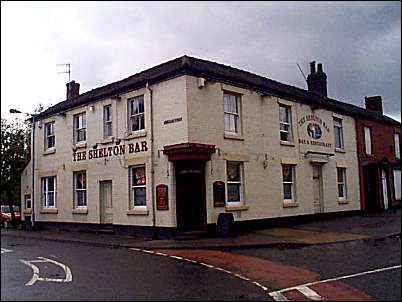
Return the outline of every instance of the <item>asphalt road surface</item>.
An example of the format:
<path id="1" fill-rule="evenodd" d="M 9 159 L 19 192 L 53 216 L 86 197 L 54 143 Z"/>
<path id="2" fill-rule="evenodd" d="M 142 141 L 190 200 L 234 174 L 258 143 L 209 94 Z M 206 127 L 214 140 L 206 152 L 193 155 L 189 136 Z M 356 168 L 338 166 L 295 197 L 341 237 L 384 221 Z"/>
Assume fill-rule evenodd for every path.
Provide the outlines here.
<path id="1" fill-rule="evenodd" d="M 3 236 L 1 240 L 1 300 L 31 300 L 112 300 L 221 300 L 271 300 L 264 291 L 245 281 L 225 273 L 192 263 L 123 248 L 116 248 L 98 247 L 68 243 L 63 243 L 41 240 L 9 237 Z M 36 275 L 32 266 L 36 266 L 39 270 Z M 67 274 L 71 274 L 71 281 L 67 280 Z M 58 279 L 63 281 L 50 281 Z"/>
<path id="2" fill-rule="evenodd" d="M 228 252 L 255 257 L 303 269 L 310 272 L 314 272 L 319 274 L 321 280 L 325 280 L 340 277 L 346 277 L 340 281 L 347 286 L 339 288 L 346 291 L 346 287 L 354 289 L 362 293 L 367 294 L 368 298 L 383 301 L 401 301 L 401 244 L 400 237 L 394 237 L 380 240 L 356 241 L 332 244 L 318 245 L 292 249 L 287 248 L 279 249 L 236 249 L 225 250 Z M 344 299 L 352 298 L 346 295 Z M 328 290 L 328 286 L 322 291 Z"/>

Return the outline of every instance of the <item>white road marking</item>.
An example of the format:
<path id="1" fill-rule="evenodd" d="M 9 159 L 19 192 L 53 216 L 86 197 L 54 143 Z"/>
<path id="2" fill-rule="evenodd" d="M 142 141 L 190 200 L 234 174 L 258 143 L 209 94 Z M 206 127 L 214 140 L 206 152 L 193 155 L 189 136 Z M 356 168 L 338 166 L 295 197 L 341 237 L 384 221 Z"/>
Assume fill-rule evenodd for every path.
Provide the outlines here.
<path id="1" fill-rule="evenodd" d="M 56 282 L 61 282 L 59 283 L 67 282 L 71 282 L 72 280 L 72 274 L 70 268 L 67 266 L 54 260 L 43 257 L 36 257 L 41 260 L 32 260 L 28 261 L 20 259 L 20 263 L 21 262 L 32 268 L 33 272 L 33 275 L 30 281 L 29 281 L 24 285 L 29 286 L 31 286 L 37 282 L 37 281 Z M 35 265 L 31 263 L 51 263 L 61 267 L 64 271 L 65 273 L 65 278 L 63 279 L 49 278 L 43 278 L 39 277 L 39 268 Z"/>
<path id="2" fill-rule="evenodd" d="M 396 265 L 394 266 L 376 269 L 359 273 L 348 275 L 327 279 L 308 283 L 279 290 L 271 292 L 268 294 L 275 299 L 273 300 L 280 301 L 288 301 L 283 295 L 283 293 L 293 290 L 297 290 L 307 297 L 313 300 L 321 300 L 322 298 L 314 291 L 309 287 L 313 285 L 324 283 L 332 282 L 344 279 L 352 278 L 365 275 L 370 274 L 396 269 L 400 269 L 402 265 Z M 283 300 L 284 297 L 286 300 Z"/>
<path id="3" fill-rule="evenodd" d="M 9 252 L 13 252 L 13 250 L 5 249 L 6 248 L 1 248 L 1 254 Z"/>
<path id="4" fill-rule="evenodd" d="M 318 293 L 306 286 L 300 286 L 296 289 L 300 292 L 305 296 L 311 300 L 322 300 L 322 298 Z"/>

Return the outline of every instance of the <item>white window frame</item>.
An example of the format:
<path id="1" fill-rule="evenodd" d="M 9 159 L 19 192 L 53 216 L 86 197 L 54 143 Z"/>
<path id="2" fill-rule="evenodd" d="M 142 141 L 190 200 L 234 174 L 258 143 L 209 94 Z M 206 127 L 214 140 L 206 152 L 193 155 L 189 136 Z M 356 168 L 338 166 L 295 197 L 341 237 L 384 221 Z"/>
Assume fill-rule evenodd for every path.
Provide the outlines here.
<path id="1" fill-rule="evenodd" d="M 145 102 L 144 95 L 141 95 L 130 98 L 127 101 L 128 108 L 128 133 L 134 133 L 138 132 L 146 130 L 145 129 L 145 122 L 146 124 L 145 117 Z M 139 110 L 140 110 L 140 106 L 138 104 L 138 109 L 138 113 L 132 113 L 132 108 L 135 106 L 131 105 L 135 102 L 140 102 L 142 99 L 143 106 L 143 110 L 141 113 Z M 132 129 L 133 121 L 137 116 L 139 119 L 139 129 L 135 130 Z M 143 125 L 141 125 L 141 116 L 143 116 Z"/>
<path id="2" fill-rule="evenodd" d="M 139 165 L 131 166 L 130 169 L 130 209 L 137 210 L 146 210 L 148 202 L 147 201 L 147 183 L 146 168 L 145 164 L 141 164 L 143 165 Z M 138 185 L 134 184 L 134 170 L 139 168 L 143 168 L 144 169 L 145 179 L 145 184 Z M 135 190 L 141 188 L 145 189 L 145 205 L 135 205 Z"/>
<path id="3" fill-rule="evenodd" d="M 243 188 L 244 172 L 244 164 L 243 162 L 233 161 L 227 161 L 226 164 L 226 178 L 227 182 L 226 189 L 226 206 L 230 207 L 231 206 L 236 206 L 243 205 L 244 203 L 244 192 Z M 238 164 L 239 166 L 239 174 L 240 180 L 238 181 L 230 181 L 228 175 L 228 165 L 231 164 Z M 229 186 L 230 184 L 234 184 L 239 186 L 239 196 L 240 200 L 238 201 L 229 201 Z"/>
<path id="4" fill-rule="evenodd" d="M 338 149 L 344 149 L 344 145 L 343 130 L 343 126 L 342 119 L 338 118 L 334 118 L 333 120 L 334 126 L 334 130 L 335 148 Z M 339 131 L 339 140 L 340 146 L 337 146 L 337 135 L 336 137 L 337 131 Z"/>
<path id="5" fill-rule="evenodd" d="M 296 203 L 296 188 L 295 184 L 296 176 L 296 165 L 292 164 L 283 164 L 281 165 L 282 171 L 282 186 L 283 202 L 284 204 L 295 203 Z M 284 181 L 283 176 L 283 170 L 285 166 L 287 166 L 291 167 L 291 181 Z M 285 185 L 285 184 L 290 184 L 291 186 L 291 199 L 287 199 L 286 200 L 284 191 Z"/>
<path id="6" fill-rule="evenodd" d="M 287 142 L 293 142 L 292 120 L 291 106 L 290 106 L 283 104 L 279 104 L 279 135 L 280 141 Z M 286 110 L 286 114 L 288 121 L 284 121 L 280 118 L 282 118 L 281 112 L 281 108 L 283 108 Z M 281 133 L 286 133 L 288 138 L 287 140 L 283 140 L 281 136 Z M 282 124 L 286 129 L 286 125 L 288 129 L 288 130 L 281 129 Z"/>
<path id="7" fill-rule="evenodd" d="M 237 94 L 233 93 L 225 92 L 223 93 L 224 111 L 224 130 L 226 133 L 235 134 L 240 134 L 241 132 L 241 113 L 240 115 L 241 110 L 240 105 L 241 107 L 241 96 Z M 227 100 L 232 100 L 232 98 L 234 98 L 235 104 L 235 111 L 230 111 L 229 106 L 225 105 Z M 231 121 L 234 121 L 234 129 L 232 129 L 231 125 Z M 228 121 L 228 125 L 226 121 Z"/>
<path id="8" fill-rule="evenodd" d="M 368 155 L 372 155 L 372 129 L 369 127 L 365 126 L 364 128 L 364 132 L 365 150 L 365 154 Z"/>
<path id="9" fill-rule="evenodd" d="M 25 209 L 31 209 L 32 207 L 32 201 L 31 194 L 24 194 L 24 201 Z M 28 208 L 28 201 L 30 205 Z"/>
<path id="10" fill-rule="evenodd" d="M 57 200 L 56 201 L 57 193 L 56 180 L 56 176 L 49 176 L 41 178 L 41 196 L 42 196 L 41 200 L 41 204 L 43 208 L 56 208 L 56 204 Z M 53 178 L 53 184 L 54 190 L 52 191 L 49 190 L 49 180 Z M 49 196 L 53 193 L 53 205 L 49 205 L 49 200 L 50 200 Z"/>
<path id="11" fill-rule="evenodd" d="M 348 193 L 347 192 L 347 185 L 346 172 L 346 168 L 337 167 L 337 186 L 338 196 L 338 200 L 346 200 L 347 198 Z M 340 196 L 339 192 L 339 188 L 340 184 L 342 186 L 343 194 L 345 196 Z M 339 181 L 339 173 L 341 173 L 342 177 L 342 181 Z"/>
<path id="12" fill-rule="evenodd" d="M 46 123 L 45 126 L 45 150 L 51 150 L 55 149 L 55 133 L 54 126 L 55 128 L 55 123 L 53 120 L 52 122 Z M 49 147 L 49 142 L 50 138 L 53 138 L 53 146 Z M 50 130 L 50 134 L 48 130 L 48 126 L 50 126 L 51 132 Z"/>
<path id="13" fill-rule="evenodd" d="M 109 105 L 105 105 L 103 108 L 103 114 L 104 128 L 103 126 L 104 132 L 104 138 L 109 138 L 113 136 L 113 125 L 112 120 L 113 122 L 112 111 L 112 106 L 110 103 Z M 107 119 L 107 112 L 109 108 L 109 119 Z M 108 135 L 108 129 L 110 129 L 110 135 Z"/>
<path id="14" fill-rule="evenodd" d="M 83 113 L 75 114 L 73 117 L 74 138 L 74 142 L 77 143 L 85 143 L 87 140 L 87 127 L 86 116 L 86 112 L 81 112 Z M 82 130 L 86 139 L 78 141 L 79 135 L 79 134 Z"/>
<path id="15" fill-rule="evenodd" d="M 393 176 L 394 188 L 394 192 L 395 200 L 401 201 L 401 170 L 399 169 L 393 169 Z M 399 180 L 399 183 L 396 181 Z M 398 174 L 400 175 L 397 175 Z"/>
<path id="16" fill-rule="evenodd" d="M 395 149 L 394 147 L 395 153 L 395 157 L 396 159 L 400 159 L 401 158 L 400 155 L 400 134 L 398 133 L 394 133 L 394 143 Z"/>
<path id="17" fill-rule="evenodd" d="M 76 171 L 73 173 L 73 177 L 74 193 L 73 191 L 74 197 L 74 208 L 82 208 L 86 209 L 87 207 L 87 171 L 85 170 L 81 170 L 83 171 Z M 78 182 L 77 179 L 78 175 L 82 175 L 80 174 L 85 174 L 85 183 L 83 184 L 84 188 L 82 188 L 78 189 L 77 186 Z M 78 205 L 78 192 L 84 192 L 84 205 Z"/>

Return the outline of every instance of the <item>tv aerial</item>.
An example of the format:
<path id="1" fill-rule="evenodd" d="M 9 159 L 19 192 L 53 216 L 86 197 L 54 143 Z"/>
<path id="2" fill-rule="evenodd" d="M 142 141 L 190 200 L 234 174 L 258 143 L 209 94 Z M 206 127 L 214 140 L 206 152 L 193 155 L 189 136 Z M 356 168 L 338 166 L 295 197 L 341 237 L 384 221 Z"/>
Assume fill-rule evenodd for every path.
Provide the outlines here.
<path id="1" fill-rule="evenodd" d="M 58 74 L 63 73 L 68 73 L 69 79 L 69 83 L 71 80 L 71 64 L 69 63 L 65 63 L 67 64 L 56 64 L 56 66 L 63 66 L 68 67 L 68 70 L 66 71 L 57 72 Z"/>

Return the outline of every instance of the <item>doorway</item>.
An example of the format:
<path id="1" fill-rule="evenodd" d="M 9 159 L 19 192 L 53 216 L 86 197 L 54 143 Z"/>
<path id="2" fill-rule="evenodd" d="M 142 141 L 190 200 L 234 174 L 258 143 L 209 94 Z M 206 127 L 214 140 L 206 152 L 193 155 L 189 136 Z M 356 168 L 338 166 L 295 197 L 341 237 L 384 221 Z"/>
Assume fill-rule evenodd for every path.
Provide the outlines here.
<path id="1" fill-rule="evenodd" d="M 364 206 L 365 211 L 370 212 L 376 211 L 380 209 L 379 202 L 378 186 L 377 167 L 375 164 L 370 164 L 363 167 L 364 190 L 364 196 L 365 208 Z"/>
<path id="2" fill-rule="evenodd" d="M 202 231 L 206 230 L 206 214 L 205 191 L 205 161 L 189 161 L 176 161 L 176 203 L 177 225 L 178 231 L 182 232 L 197 231 Z"/>
<path id="3" fill-rule="evenodd" d="M 112 183 L 111 179 L 106 181 L 100 181 L 100 195 L 99 193 L 100 199 L 99 203 L 100 205 L 100 223 L 103 224 L 112 224 L 113 222 L 113 215 L 112 194 Z"/>
<path id="4" fill-rule="evenodd" d="M 322 174 L 322 166 L 320 165 L 313 165 L 313 186 L 314 206 L 314 213 L 321 213 L 324 211 L 323 206 L 323 196 L 322 191 L 323 193 Z"/>
<path id="5" fill-rule="evenodd" d="M 385 169 L 382 169 L 381 177 L 382 181 L 382 186 L 383 198 L 383 202 L 384 210 L 387 210 L 388 208 L 388 195 L 387 178 L 387 174 Z"/>

